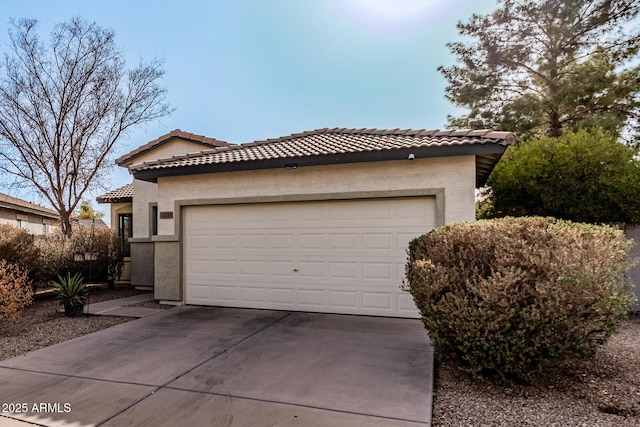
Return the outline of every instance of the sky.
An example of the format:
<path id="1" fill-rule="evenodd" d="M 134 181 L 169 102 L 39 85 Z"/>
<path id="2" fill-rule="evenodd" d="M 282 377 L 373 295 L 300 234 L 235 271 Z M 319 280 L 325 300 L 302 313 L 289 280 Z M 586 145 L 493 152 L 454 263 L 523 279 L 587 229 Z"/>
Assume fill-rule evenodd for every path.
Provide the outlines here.
<path id="1" fill-rule="evenodd" d="M 461 114 L 444 96 L 446 81 L 436 69 L 441 65 L 451 65 L 454 59 L 446 46 L 447 42 L 459 40 L 455 23 L 467 20 L 474 13 L 486 14 L 496 9 L 496 0 L 185 0 L 178 1 L 116 0 L 105 1 L 79 0 L 3 0 L 0 4 L 0 54 L 7 51 L 9 20 L 13 18 L 37 18 L 40 22 L 40 33 L 45 41 L 53 25 L 77 16 L 115 31 L 117 44 L 126 52 L 127 65 L 134 68 L 140 60 L 162 59 L 166 74 L 161 83 L 167 90 L 167 100 L 175 109 L 171 115 L 132 131 L 120 140 L 113 154 L 114 159 L 176 128 L 233 143 L 243 143 L 326 127 L 400 129 L 443 129 L 448 114 Z M 86 196 L 102 211 L 108 213 L 108 205 L 96 205 L 95 196 L 130 182 L 132 178 L 126 169 L 114 167 L 109 181 L 99 183 L 103 187 Z M 36 194 L 0 189 L 9 194 L 46 205 L 46 201 Z"/>

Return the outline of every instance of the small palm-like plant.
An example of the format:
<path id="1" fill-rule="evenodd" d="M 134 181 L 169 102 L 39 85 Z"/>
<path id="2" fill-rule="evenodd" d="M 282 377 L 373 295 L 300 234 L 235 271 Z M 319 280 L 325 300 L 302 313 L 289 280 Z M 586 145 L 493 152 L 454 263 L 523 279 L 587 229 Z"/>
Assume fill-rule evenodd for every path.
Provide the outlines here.
<path id="1" fill-rule="evenodd" d="M 67 275 L 63 276 L 58 275 L 58 281 L 53 283 L 55 287 L 54 292 L 60 305 L 64 307 L 66 316 L 75 317 L 81 316 L 84 305 L 88 298 L 88 289 L 84 282 L 83 278 L 78 272 L 72 276 L 69 272 Z"/>

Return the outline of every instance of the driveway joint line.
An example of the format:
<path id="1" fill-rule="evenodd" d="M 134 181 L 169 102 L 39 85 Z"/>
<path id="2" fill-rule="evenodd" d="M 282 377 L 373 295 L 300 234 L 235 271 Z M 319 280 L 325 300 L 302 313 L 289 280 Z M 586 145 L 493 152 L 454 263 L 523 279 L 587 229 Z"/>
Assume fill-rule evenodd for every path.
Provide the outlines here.
<path id="1" fill-rule="evenodd" d="M 163 384 L 159 387 L 163 388 L 167 386 L 171 383 L 186 375 L 191 372 L 205 364 L 215 359 L 233 349 L 247 340 L 262 332 L 285 319 L 286 318 L 291 315 L 291 312 L 285 312 L 281 317 L 274 320 L 270 323 L 248 335 L 243 338 L 232 345 L 218 352 L 214 352 L 212 356 L 188 369 L 179 374 L 174 378 Z"/>
<path id="2" fill-rule="evenodd" d="M 131 385 L 149 387 L 157 388 L 162 386 L 157 384 L 150 384 L 131 382 L 126 381 L 109 379 L 92 377 L 70 374 L 66 374 L 44 371 L 28 369 L 12 367 L 4 366 L 0 366 L 0 369 L 5 369 L 23 372 L 33 373 L 67 378 L 96 381 L 109 383 Z"/>
<path id="3" fill-rule="evenodd" d="M 313 409 L 331 412 L 343 413 L 383 419 L 389 420 L 409 422 L 428 425 L 428 422 L 410 419 L 364 413 L 339 409 L 333 408 L 318 407 L 316 406 L 297 403 L 278 401 L 273 400 L 256 398 L 228 393 L 213 392 L 197 390 L 193 390 L 185 388 L 172 386 L 164 386 L 163 389 L 166 389 L 200 394 L 234 398 L 259 402 L 278 404 L 297 407 Z"/>
<path id="4" fill-rule="evenodd" d="M 232 345 L 219 352 L 215 352 L 212 356 L 177 375 L 176 377 L 159 386 L 155 386 L 157 388 L 130 405 L 124 408 L 96 425 L 98 427 L 111 420 L 148 398 L 157 392 L 165 388 L 171 383 L 175 381 L 212 360 L 229 351 L 245 341 L 269 328 L 275 324 L 283 320 L 291 314 L 291 312 L 285 312 L 281 317 L 276 319 L 270 323 L 261 328 L 256 330 Z"/>
<path id="5" fill-rule="evenodd" d="M 7 414 L 2 414 L 0 417 L 1 418 L 11 419 L 17 421 L 31 425 L 39 427 L 46 427 L 46 425 L 35 423 L 31 421 L 24 420 L 22 419 L 9 416 L 5 415 Z"/>

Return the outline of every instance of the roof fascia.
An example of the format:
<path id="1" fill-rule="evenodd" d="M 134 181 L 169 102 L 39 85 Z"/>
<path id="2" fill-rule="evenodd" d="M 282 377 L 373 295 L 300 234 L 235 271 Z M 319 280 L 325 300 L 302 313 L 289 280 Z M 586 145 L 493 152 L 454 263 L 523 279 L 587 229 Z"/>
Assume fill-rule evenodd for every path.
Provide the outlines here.
<path id="1" fill-rule="evenodd" d="M 59 217 L 55 214 L 49 212 L 43 211 L 33 208 L 26 207 L 15 204 L 8 202 L 0 202 L 0 207 L 13 210 L 24 213 L 36 215 L 47 218 L 58 219 Z"/>
<path id="2" fill-rule="evenodd" d="M 274 159 L 186 166 L 154 169 L 138 171 L 133 172 L 134 178 L 151 182 L 157 182 L 157 178 L 162 177 L 252 170 L 290 168 L 325 165 L 400 160 L 408 160 L 411 153 L 416 158 L 428 158 L 470 155 L 501 154 L 506 150 L 507 146 L 499 143 L 485 143 L 483 144 L 474 144 L 452 145 L 432 147 L 413 147 L 390 150 L 382 150 L 351 153 L 337 153 L 328 155 L 295 157 Z"/>

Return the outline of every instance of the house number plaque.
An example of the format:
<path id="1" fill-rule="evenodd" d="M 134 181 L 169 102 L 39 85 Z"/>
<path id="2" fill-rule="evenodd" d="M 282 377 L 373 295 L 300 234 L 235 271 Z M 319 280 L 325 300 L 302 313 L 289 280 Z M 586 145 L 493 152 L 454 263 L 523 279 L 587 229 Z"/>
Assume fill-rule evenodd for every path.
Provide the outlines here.
<path id="1" fill-rule="evenodd" d="M 159 213 L 159 218 L 162 219 L 173 219 L 173 212 L 171 211 L 162 211 L 160 212 Z"/>

